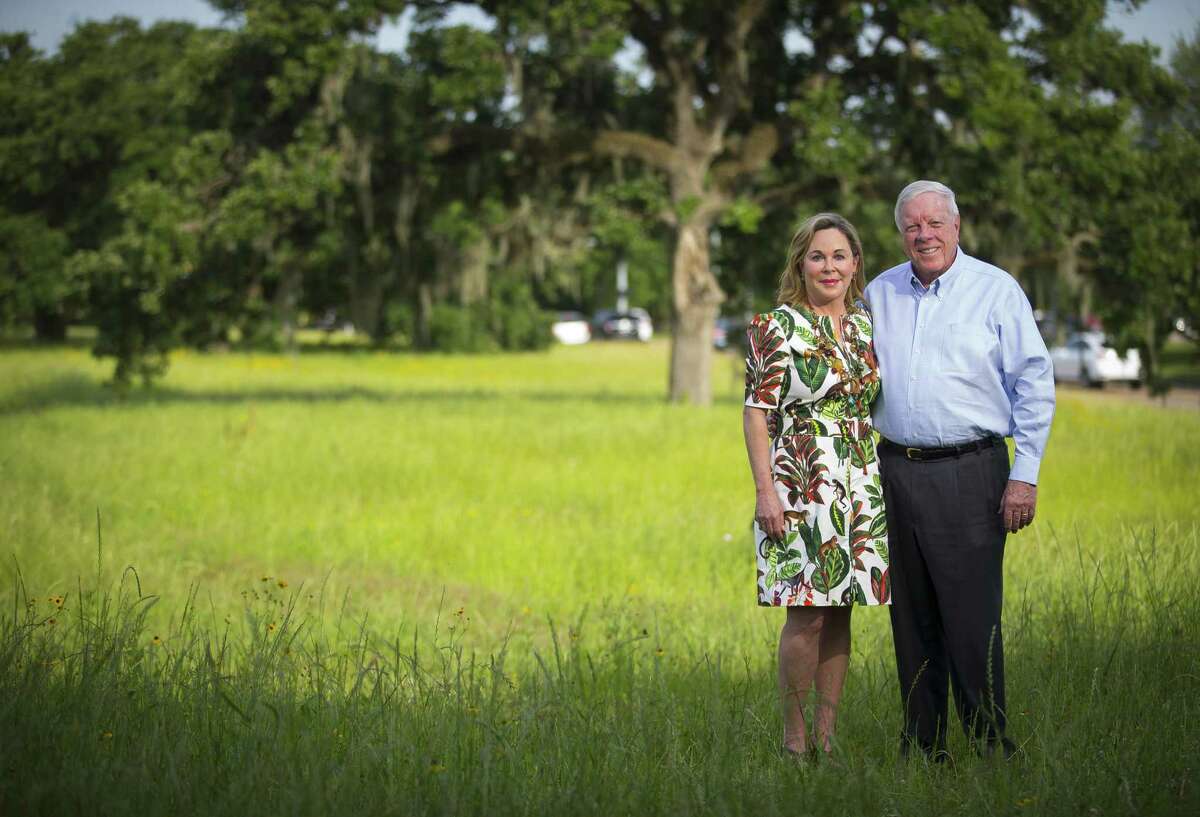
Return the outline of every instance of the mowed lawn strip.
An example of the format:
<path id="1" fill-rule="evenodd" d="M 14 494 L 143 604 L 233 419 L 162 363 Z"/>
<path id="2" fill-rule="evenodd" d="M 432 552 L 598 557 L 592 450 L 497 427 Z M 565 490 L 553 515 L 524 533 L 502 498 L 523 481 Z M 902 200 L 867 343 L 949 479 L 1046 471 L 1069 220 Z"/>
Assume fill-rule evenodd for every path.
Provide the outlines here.
<path id="1" fill-rule="evenodd" d="M 753 496 L 741 439 L 738 361 L 716 356 L 713 408 L 665 405 L 666 346 L 600 344 L 513 356 L 422 356 L 375 353 L 177 355 L 163 383 L 120 400 L 101 385 L 106 371 L 79 350 L 6 351 L 0 357 L 0 512 L 8 559 L 0 716 L 0 812 L 44 814 L 97 806 L 105 813 L 630 813 L 843 814 L 1187 812 L 1197 807 L 1198 570 L 1200 414 L 1063 394 L 1042 474 L 1038 520 L 1008 544 L 1005 636 L 1013 737 L 1023 745 L 1023 761 L 1006 765 L 977 760 L 955 735 L 956 766 L 934 769 L 894 758 L 899 719 L 886 610 L 860 608 L 835 760 L 800 770 L 779 759 L 773 647 L 782 612 L 755 608 L 749 522 Z"/>

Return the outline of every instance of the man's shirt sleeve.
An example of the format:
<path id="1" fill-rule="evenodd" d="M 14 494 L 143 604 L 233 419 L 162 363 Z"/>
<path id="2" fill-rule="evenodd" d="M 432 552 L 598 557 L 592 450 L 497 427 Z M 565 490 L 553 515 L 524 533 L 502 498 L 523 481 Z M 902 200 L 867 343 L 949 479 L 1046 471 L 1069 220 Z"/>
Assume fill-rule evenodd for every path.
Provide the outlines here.
<path id="1" fill-rule="evenodd" d="M 1014 281 L 1011 289 L 1002 300 L 999 323 L 1004 383 L 1012 408 L 1012 434 L 1015 445 L 1015 455 L 1009 478 L 1037 485 L 1040 465 L 1049 435 L 1055 404 L 1055 392 L 1052 366 L 1047 348 L 1036 325 L 1031 307 L 1024 293 Z"/>

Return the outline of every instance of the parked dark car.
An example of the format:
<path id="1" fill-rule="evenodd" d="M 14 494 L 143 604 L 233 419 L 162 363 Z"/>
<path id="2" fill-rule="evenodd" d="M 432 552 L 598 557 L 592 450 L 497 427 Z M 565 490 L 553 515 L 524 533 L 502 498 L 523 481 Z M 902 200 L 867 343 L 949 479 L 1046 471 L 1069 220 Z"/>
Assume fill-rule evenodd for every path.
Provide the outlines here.
<path id="1" fill-rule="evenodd" d="M 713 336 L 713 347 L 719 350 L 731 349 L 736 350 L 741 348 L 744 344 L 747 325 L 744 321 L 730 317 L 719 317 L 714 325 Z"/>
<path id="2" fill-rule="evenodd" d="M 645 342 L 653 337 L 653 326 L 650 316 L 644 309 L 635 307 L 623 313 L 612 310 L 601 310 L 594 314 L 592 324 L 592 336 L 599 339 L 630 339 Z"/>

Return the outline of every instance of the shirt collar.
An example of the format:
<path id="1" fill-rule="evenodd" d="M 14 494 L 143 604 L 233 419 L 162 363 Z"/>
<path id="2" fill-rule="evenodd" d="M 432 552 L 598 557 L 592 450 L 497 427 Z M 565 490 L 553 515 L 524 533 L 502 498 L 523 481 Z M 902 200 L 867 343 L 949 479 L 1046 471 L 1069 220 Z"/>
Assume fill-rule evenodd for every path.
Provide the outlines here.
<path id="1" fill-rule="evenodd" d="M 919 294 L 929 292 L 940 298 L 949 293 L 957 280 L 963 276 L 962 269 L 969 258 L 960 245 L 956 250 L 955 260 L 947 270 L 943 273 L 927 288 L 912 271 L 912 263 L 909 261 L 910 282 L 915 292 Z"/>

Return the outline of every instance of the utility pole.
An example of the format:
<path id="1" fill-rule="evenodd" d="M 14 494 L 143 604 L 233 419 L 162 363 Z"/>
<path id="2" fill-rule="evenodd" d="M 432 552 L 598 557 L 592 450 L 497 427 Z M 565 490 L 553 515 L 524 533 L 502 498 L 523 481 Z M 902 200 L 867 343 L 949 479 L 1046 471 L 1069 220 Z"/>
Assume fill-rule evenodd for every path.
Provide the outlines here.
<path id="1" fill-rule="evenodd" d="M 618 313 L 624 314 L 629 312 L 628 295 L 628 265 L 626 260 L 622 257 L 617 264 L 616 275 L 617 297 L 616 309 Z"/>

